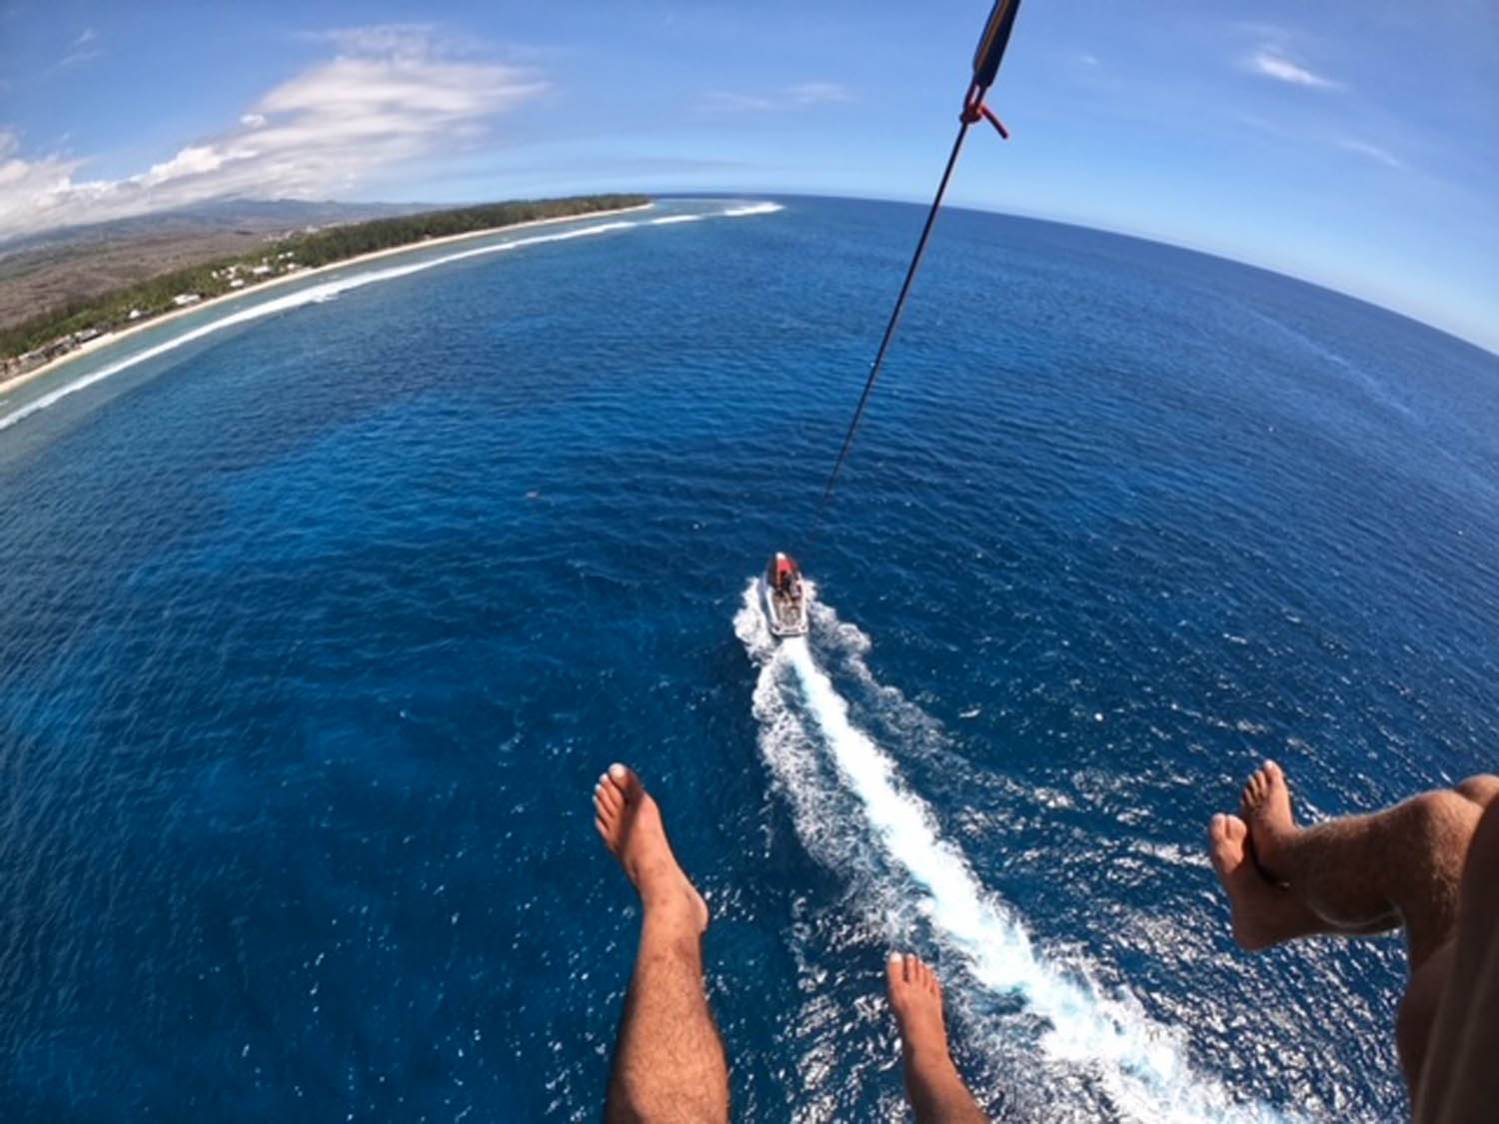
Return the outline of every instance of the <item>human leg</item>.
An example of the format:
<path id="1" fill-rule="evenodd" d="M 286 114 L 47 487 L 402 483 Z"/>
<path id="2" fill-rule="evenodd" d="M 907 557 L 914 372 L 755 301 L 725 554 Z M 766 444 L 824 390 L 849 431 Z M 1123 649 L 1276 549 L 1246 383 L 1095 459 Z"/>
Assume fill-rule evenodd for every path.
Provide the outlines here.
<path id="1" fill-rule="evenodd" d="M 593 793 L 597 828 L 639 893 L 643 911 L 639 950 L 621 1021 L 605 1109 L 605 1120 L 677 1124 L 717 1124 L 728 1120 L 729 1099 L 726 1058 L 704 991 L 701 941 L 709 919 L 705 903 L 679 866 L 667 840 L 657 804 L 631 770 L 616 763 L 600 779 Z"/>
<path id="2" fill-rule="evenodd" d="M 918 1124 L 987 1124 L 987 1118 L 960 1077 L 950 1054 L 944 1020 L 941 986 L 931 968 L 914 955 L 892 954 L 887 966 L 887 980 L 890 1002 L 900 1030 L 906 1091 Z"/>
<path id="3" fill-rule="evenodd" d="M 1493 1063 L 1499 1056 L 1499 803 L 1489 791 L 1485 813 L 1471 843 L 1461 885 L 1457 932 L 1450 950 L 1450 963 L 1432 1028 L 1425 1066 L 1412 1085 L 1416 1124 L 1477 1124 L 1490 1119 L 1499 1099 L 1499 1067 Z"/>
<path id="4" fill-rule="evenodd" d="M 1267 762 L 1246 784 L 1241 806 L 1247 832 L 1234 825 L 1235 817 L 1215 817 L 1210 830 L 1210 852 L 1233 909 L 1235 936 L 1245 948 L 1262 948 L 1294 937 L 1318 934 L 1355 935 L 1406 927 L 1411 975 L 1395 1021 L 1397 1050 L 1410 1091 L 1419 1089 L 1434 1023 L 1454 969 L 1454 938 L 1460 913 L 1465 867 L 1484 809 L 1499 802 L 1499 776 L 1475 776 L 1450 789 L 1425 793 L 1376 814 L 1345 817 L 1302 829 L 1294 821 L 1285 776 L 1273 762 Z"/>
<path id="5" fill-rule="evenodd" d="M 1286 888 L 1273 884 L 1261 875 L 1249 854 L 1247 825 L 1239 816 L 1219 814 L 1213 817 L 1209 827 L 1209 857 L 1230 902 L 1232 931 L 1236 942 L 1247 951 L 1258 951 L 1297 937 L 1337 931 Z"/>
<path id="6" fill-rule="evenodd" d="M 1241 814 L 1248 825 L 1251 850 L 1266 878 L 1285 887 L 1335 931 L 1368 932 L 1406 926 L 1412 971 L 1416 970 L 1450 938 L 1456 919 L 1459 884 L 1467 849 L 1485 802 L 1499 792 L 1499 778 L 1477 777 L 1453 789 L 1425 793 L 1375 814 L 1344 817 L 1303 829 L 1295 824 L 1283 771 L 1273 762 L 1266 762 L 1244 788 Z"/>

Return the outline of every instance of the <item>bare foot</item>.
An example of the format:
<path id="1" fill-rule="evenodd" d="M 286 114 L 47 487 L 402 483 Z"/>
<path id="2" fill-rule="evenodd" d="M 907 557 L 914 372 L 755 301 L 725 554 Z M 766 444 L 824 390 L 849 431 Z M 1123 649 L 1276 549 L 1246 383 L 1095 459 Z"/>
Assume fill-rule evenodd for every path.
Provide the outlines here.
<path id="1" fill-rule="evenodd" d="M 943 1014 L 942 989 L 932 969 L 914 955 L 892 954 L 886 967 L 890 1003 L 896 1017 L 902 1042 L 904 1074 L 908 1098 L 918 1122 L 943 1121 L 952 1124 L 988 1124 L 988 1117 L 981 1110 L 957 1070 L 950 1053 Z"/>
<path id="2" fill-rule="evenodd" d="M 915 955 L 892 953 L 887 965 L 889 999 L 897 1021 L 904 1049 L 908 1054 L 939 1053 L 944 1057 L 949 1057 L 947 1036 L 944 1022 L 941 986 L 931 968 Z"/>
<path id="3" fill-rule="evenodd" d="M 632 770 L 616 762 L 600 778 L 594 789 L 595 824 L 609 850 L 613 853 L 638 892 L 645 910 L 680 912 L 698 934 L 706 929 L 709 918 L 707 905 L 680 867 L 667 840 L 658 806 Z"/>
<path id="4" fill-rule="evenodd" d="M 1284 879 L 1277 874 L 1277 861 L 1283 847 L 1298 831 L 1292 812 L 1289 789 L 1282 770 L 1275 762 L 1268 760 L 1251 775 L 1243 790 L 1241 800 L 1241 815 L 1249 830 L 1249 855 L 1265 877 L 1276 883 L 1284 883 Z"/>
<path id="5" fill-rule="evenodd" d="M 1267 881 L 1256 868 L 1246 848 L 1251 830 L 1238 816 L 1220 814 L 1213 817 L 1209 827 L 1209 852 L 1213 867 L 1229 899 L 1233 934 L 1236 942 L 1247 951 L 1258 951 L 1294 937 L 1326 930 L 1326 925 L 1290 892 Z"/>

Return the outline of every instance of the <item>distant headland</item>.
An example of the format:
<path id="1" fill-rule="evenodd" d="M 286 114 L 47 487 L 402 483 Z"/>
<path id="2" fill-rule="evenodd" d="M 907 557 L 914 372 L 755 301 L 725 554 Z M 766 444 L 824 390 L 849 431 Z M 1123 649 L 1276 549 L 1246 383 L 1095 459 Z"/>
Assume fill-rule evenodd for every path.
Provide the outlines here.
<path id="1" fill-rule="evenodd" d="M 488 234 L 506 228 L 649 206 L 650 197 L 631 194 L 606 194 L 543 200 L 524 200 L 414 213 L 297 232 L 268 240 L 256 249 L 170 271 L 35 314 L 0 330 L 0 386 L 25 378 L 80 350 L 167 316 L 322 268 L 411 247 Z"/>

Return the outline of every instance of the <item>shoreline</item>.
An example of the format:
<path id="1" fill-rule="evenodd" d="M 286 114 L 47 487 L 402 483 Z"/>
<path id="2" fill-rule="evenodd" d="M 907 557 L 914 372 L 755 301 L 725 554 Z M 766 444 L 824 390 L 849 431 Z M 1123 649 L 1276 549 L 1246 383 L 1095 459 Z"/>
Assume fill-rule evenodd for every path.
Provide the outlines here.
<path id="1" fill-rule="evenodd" d="M 656 205 L 654 200 L 645 204 L 528 221 L 422 240 L 373 251 L 313 268 L 280 275 L 245 289 L 224 293 L 205 301 L 149 318 L 125 328 L 104 334 L 32 370 L 0 383 L 0 395 L 4 395 L 93 352 L 148 328 L 277 286 L 354 265 L 420 249 L 506 233 L 527 228 L 631 213 L 651 209 Z"/>

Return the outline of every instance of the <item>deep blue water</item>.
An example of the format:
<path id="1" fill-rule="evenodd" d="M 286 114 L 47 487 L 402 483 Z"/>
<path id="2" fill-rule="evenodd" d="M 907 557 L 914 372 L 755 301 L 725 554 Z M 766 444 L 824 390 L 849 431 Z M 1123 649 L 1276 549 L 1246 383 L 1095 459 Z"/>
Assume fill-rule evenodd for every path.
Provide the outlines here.
<path id="1" fill-rule="evenodd" d="M 1390 1029 L 1405 970 L 1398 938 L 1238 953 L 1199 841 L 1262 754 L 1285 764 L 1304 815 L 1364 810 L 1495 765 L 1499 655 L 1499 359 L 1420 325 L 1318 288 L 1212 258 L 1080 229 L 955 210 L 945 215 L 826 528 L 809 548 L 806 526 L 923 215 L 907 205 L 790 198 L 780 212 L 624 229 L 469 259 L 340 293 L 169 351 L 0 430 L 0 1110 L 9 1120 L 584 1120 L 596 1117 L 635 941 L 636 906 L 589 822 L 592 779 L 613 759 L 634 763 L 661 799 L 678 851 L 713 907 L 708 973 L 743 1120 L 883 1120 L 898 1114 L 901 1077 L 879 971 L 894 943 L 936 958 L 948 987 L 959 1063 L 1003 1120 L 1141 1119 L 1266 1113 L 1383 1121 L 1405 1113 Z M 748 580 L 775 547 L 800 551 L 823 604 L 803 679 L 737 616 Z M 924 810 L 927 839 L 880 829 L 856 755 L 885 762 L 898 808 Z M 854 740 L 829 733 L 811 674 L 848 704 Z M 958 889 L 934 896 L 909 871 L 927 860 L 958 876 Z M 982 948 L 964 942 L 964 904 L 981 912 Z"/>

